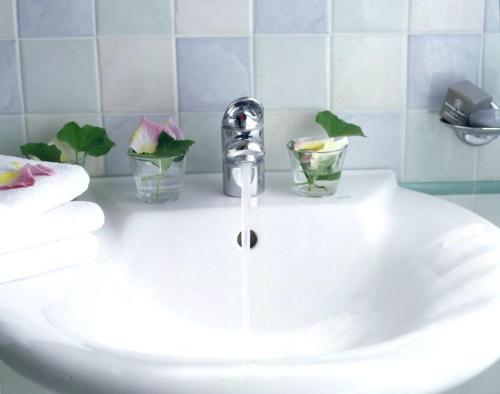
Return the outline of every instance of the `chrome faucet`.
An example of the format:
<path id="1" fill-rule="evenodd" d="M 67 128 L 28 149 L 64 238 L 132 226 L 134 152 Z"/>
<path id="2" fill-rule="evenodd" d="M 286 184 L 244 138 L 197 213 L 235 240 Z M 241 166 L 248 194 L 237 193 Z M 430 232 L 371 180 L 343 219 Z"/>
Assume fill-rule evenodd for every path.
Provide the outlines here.
<path id="1" fill-rule="evenodd" d="M 240 164 L 245 162 L 253 164 L 251 190 L 252 196 L 259 194 L 264 191 L 265 186 L 264 167 L 264 155 L 265 155 L 263 143 L 264 132 L 263 127 L 263 107 L 256 99 L 248 97 L 243 97 L 232 102 L 227 108 L 223 116 L 221 129 L 222 135 L 223 190 L 226 195 L 234 197 L 241 197 Z"/>

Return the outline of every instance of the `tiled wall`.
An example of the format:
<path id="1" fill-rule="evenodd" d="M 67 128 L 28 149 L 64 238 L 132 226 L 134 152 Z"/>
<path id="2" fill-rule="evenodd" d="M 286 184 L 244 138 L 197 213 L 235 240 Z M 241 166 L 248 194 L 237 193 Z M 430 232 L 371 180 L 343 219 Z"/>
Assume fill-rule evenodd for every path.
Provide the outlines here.
<path id="1" fill-rule="evenodd" d="M 288 169 L 285 142 L 292 137 L 321 133 L 313 118 L 317 111 L 328 108 L 365 128 L 368 139 L 353 139 L 346 165 L 352 168 L 393 168 L 403 181 L 500 179 L 500 140 L 480 150 L 466 146 L 438 123 L 437 112 L 448 85 L 465 78 L 481 85 L 500 101 L 500 37 L 499 0 L 109 0 L 0 0 L 0 153 L 18 153 L 18 146 L 25 141 L 49 140 L 60 126 L 69 120 L 103 125 L 118 145 L 107 157 L 90 163 L 93 174 L 121 175 L 130 173 L 125 153 L 128 139 L 142 113 L 161 121 L 168 115 L 176 115 L 187 136 L 197 141 L 190 154 L 188 170 L 192 172 L 220 171 L 220 121 L 225 105 L 238 96 L 253 95 L 262 101 L 266 109 L 265 122 L 268 169 Z"/>

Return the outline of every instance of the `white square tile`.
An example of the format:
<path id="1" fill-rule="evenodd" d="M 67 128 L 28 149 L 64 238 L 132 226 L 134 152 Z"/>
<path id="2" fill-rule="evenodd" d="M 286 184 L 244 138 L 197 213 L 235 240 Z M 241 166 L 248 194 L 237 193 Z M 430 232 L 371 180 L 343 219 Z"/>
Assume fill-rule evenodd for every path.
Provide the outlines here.
<path id="1" fill-rule="evenodd" d="M 255 38 L 255 65 L 256 95 L 267 109 L 323 109 L 328 106 L 327 93 L 327 36 L 261 36 Z"/>
<path id="2" fill-rule="evenodd" d="M 21 156 L 20 146 L 25 143 L 24 125 L 23 116 L 18 115 L 0 116 L 0 154 L 16 156 Z"/>
<path id="3" fill-rule="evenodd" d="M 385 112 L 373 111 L 375 112 L 342 112 L 337 115 L 348 122 L 356 124 L 362 128 L 366 138 L 360 137 L 349 137 L 349 146 L 344 165 L 348 169 L 389 169 L 394 171 L 399 178 L 401 173 L 402 151 L 403 119 L 403 111 Z"/>
<path id="4" fill-rule="evenodd" d="M 8 39 L 15 38 L 14 16 L 13 7 L 13 1 L 9 0 L 0 0 L 0 39 Z"/>
<path id="5" fill-rule="evenodd" d="M 496 33 L 494 34 L 485 34 L 484 39 L 484 51 L 483 74 L 483 89 L 493 96 L 496 103 L 500 106 L 500 33 Z"/>
<path id="6" fill-rule="evenodd" d="M 406 30 L 407 18 L 407 0 L 332 0 L 332 32 L 402 32 Z"/>
<path id="7" fill-rule="evenodd" d="M 404 39 L 402 34 L 383 34 L 377 35 L 358 34 L 354 35 L 336 35 L 332 37 L 332 76 L 331 80 L 332 98 L 332 107 L 339 110 L 360 109 L 399 109 L 403 107 L 403 57 Z"/>
<path id="8" fill-rule="evenodd" d="M 176 94 L 174 80 L 174 61 L 173 42 L 172 38 L 100 38 L 99 44 L 102 96 L 103 108 L 105 112 L 142 112 L 151 113 L 174 112 L 176 108 L 175 101 Z"/>
<path id="9" fill-rule="evenodd" d="M 176 29 L 177 33 L 190 35 L 209 34 L 248 34 L 250 25 L 249 12 L 249 0 L 212 0 L 208 1 L 192 0 L 177 0 L 175 3 L 176 12 L 175 16 L 176 20 Z"/>
<path id="10" fill-rule="evenodd" d="M 95 126 L 103 126 L 99 115 L 95 114 L 84 114 L 80 115 L 26 115 L 26 122 L 28 142 L 41 142 L 46 143 L 53 139 L 61 128 L 68 122 L 75 121 L 81 126 L 88 124 Z M 99 176 L 104 175 L 104 158 L 100 157 L 96 158 L 87 156 L 85 167 L 91 176 Z"/>
<path id="11" fill-rule="evenodd" d="M 438 113 L 425 111 L 413 110 L 407 112 L 406 144 L 405 153 L 405 166 L 404 181 L 410 182 L 415 181 L 454 181 L 473 180 L 475 176 L 475 162 L 476 148 L 467 145 L 460 141 L 450 129 L 440 123 Z"/>
<path id="12" fill-rule="evenodd" d="M 443 31 L 472 32 L 477 32 L 481 31 L 483 24 L 483 2 L 476 0 L 411 0 L 410 17 L 410 30 L 414 32 L 439 32 Z"/>
<path id="13" fill-rule="evenodd" d="M 290 112 L 270 112 L 265 112 L 264 137 L 264 142 L 266 153 L 266 168 L 268 171 L 273 170 L 290 170 L 290 164 L 288 154 L 287 143 L 292 139 L 303 137 L 325 137 L 326 134 L 323 128 L 315 122 L 316 112 L 300 112 L 296 111 Z"/>

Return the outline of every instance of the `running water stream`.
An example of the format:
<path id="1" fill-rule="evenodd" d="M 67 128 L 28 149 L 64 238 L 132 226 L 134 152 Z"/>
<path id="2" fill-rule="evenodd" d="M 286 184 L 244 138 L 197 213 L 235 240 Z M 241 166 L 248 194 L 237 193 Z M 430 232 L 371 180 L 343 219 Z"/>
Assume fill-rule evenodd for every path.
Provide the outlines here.
<path id="1" fill-rule="evenodd" d="M 250 253 L 251 236 L 250 235 L 250 221 L 251 199 L 251 187 L 252 181 L 253 163 L 249 162 L 242 162 L 240 166 L 241 196 L 241 235 L 242 257 L 242 276 L 241 293 L 242 325 L 243 335 L 250 335 L 250 310 L 249 287 Z"/>

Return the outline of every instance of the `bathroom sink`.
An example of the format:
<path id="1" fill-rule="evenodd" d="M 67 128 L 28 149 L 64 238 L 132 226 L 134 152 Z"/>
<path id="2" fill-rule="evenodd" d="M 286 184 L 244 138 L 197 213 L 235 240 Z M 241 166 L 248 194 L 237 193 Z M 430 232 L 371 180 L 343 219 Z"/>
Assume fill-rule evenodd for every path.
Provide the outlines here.
<path id="1" fill-rule="evenodd" d="M 345 171 L 337 195 L 319 200 L 294 195 L 290 173 L 267 173 L 266 192 L 259 197 L 250 219 L 259 240 L 246 259 L 236 241 L 240 228 L 240 200 L 221 195 L 221 175 L 188 175 L 182 198 L 170 205 L 147 205 L 137 201 L 132 178 L 95 179 L 85 197 L 102 205 L 107 223 L 97 234 L 101 245 L 96 255 L 78 264 L 41 275 L 0 285 L 0 358 L 21 374 L 60 393 L 291 394 L 344 394 L 439 393 L 472 377 L 496 361 L 500 354 L 500 229 L 459 206 L 399 187 L 391 171 Z M 78 249 L 63 258 L 71 260 Z"/>

